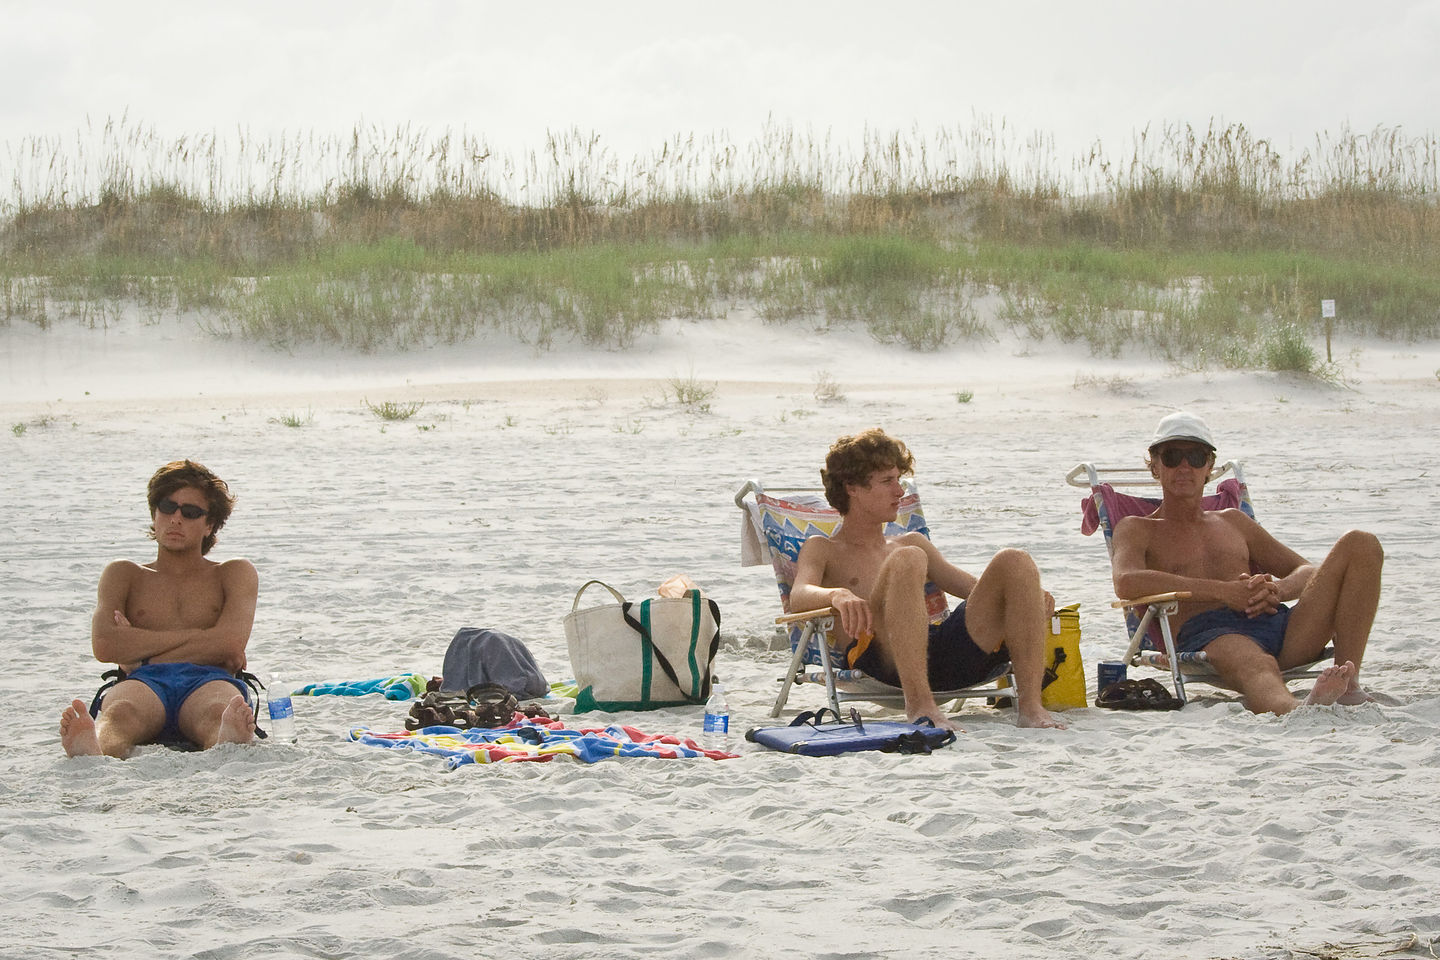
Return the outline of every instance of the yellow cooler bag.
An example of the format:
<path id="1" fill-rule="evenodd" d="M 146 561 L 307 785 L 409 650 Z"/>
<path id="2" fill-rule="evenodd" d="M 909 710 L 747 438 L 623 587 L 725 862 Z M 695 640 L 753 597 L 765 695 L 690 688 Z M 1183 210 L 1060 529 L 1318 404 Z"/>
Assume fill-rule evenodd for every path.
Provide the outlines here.
<path id="1" fill-rule="evenodd" d="M 1079 644 L 1081 636 L 1077 603 L 1057 610 L 1050 620 L 1045 653 L 1045 668 L 1042 687 L 1042 706 L 1048 710 L 1062 710 L 1087 706 L 1085 679 Z M 1008 682 L 1002 680 L 1001 685 L 1008 686 Z"/>

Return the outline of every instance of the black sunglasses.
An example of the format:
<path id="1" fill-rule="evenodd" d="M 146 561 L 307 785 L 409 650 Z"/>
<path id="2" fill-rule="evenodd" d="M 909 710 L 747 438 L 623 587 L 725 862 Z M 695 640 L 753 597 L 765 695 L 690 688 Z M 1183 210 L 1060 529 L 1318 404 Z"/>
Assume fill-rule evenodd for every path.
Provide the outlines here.
<path id="1" fill-rule="evenodd" d="M 206 516 L 208 511 L 196 505 L 190 504 L 181 504 L 171 499 L 163 499 L 157 505 L 156 509 L 163 514 L 172 515 L 178 510 L 184 519 L 193 520 Z"/>
<path id="2" fill-rule="evenodd" d="M 1200 468 L 1207 464 L 1212 452 L 1202 447 L 1164 447 L 1159 452 L 1160 459 L 1164 466 L 1172 469 L 1178 467 L 1184 459 L 1192 468 Z"/>

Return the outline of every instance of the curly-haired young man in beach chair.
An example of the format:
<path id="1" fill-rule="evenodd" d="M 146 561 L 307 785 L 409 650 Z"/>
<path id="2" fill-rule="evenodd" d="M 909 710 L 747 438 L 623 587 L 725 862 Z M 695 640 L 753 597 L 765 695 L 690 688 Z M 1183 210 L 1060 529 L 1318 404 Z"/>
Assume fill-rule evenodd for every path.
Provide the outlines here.
<path id="1" fill-rule="evenodd" d="M 1122 598 L 1147 597 L 1170 592 L 1188 592 L 1172 624 L 1178 652 L 1202 650 L 1223 680 L 1241 693 L 1245 707 L 1256 713 L 1286 714 L 1300 704 L 1285 684 L 1281 671 L 1315 660 L 1333 639 L 1335 664 L 1323 669 L 1305 703 L 1358 704 L 1371 699 L 1359 684 L 1359 670 L 1379 601 L 1383 550 L 1375 535 L 1357 530 L 1344 534 L 1317 568 L 1279 541 L 1239 509 L 1208 511 L 1201 506 L 1203 490 L 1215 461 L 1215 445 L 1207 425 L 1197 416 L 1179 411 L 1161 419 L 1150 445 L 1147 465 L 1164 493 L 1161 505 L 1152 515 L 1121 518 L 1114 529 L 1112 565 L 1116 592 Z"/>
<path id="2" fill-rule="evenodd" d="M 152 521 L 150 535 L 157 543 L 157 559 L 144 565 L 121 559 L 108 564 L 100 578 L 97 604 L 92 621 L 92 649 L 98 661 L 118 664 L 125 677 L 106 691 L 95 718 L 78 698 L 61 714 L 61 743 L 69 756 L 104 754 L 124 758 L 138 745 L 181 738 L 203 749 L 225 742 L 246 743 L 254 737 L 254 717 L 244 683 L 234 675 L 246 665 L 245 653 L 256 609 L 259 582 L 254 566 L 244 558 L 217 562 L 206 557 L 234 506 L 226 484 L 202 465 L 185 459 L 162 466 L 148 482 L 148 500 Z"/>
<path id="3" fill-rule="evenodd" d="M 883 525 L 895 519 L 903 491 L 899 478 L 913 472 L 913 458 L 904 444 L 877 429 L 841 438 L 830 448 L 822 474 L 826 498 L 845 520 L 833 537 L 811 537 L 802 545 L 790 598 L 791 610 L 833 608 L 849 647 L 847 663 L 901 689 L 910 720 L 931 719 L 938 727 L 955 728 L 936 702 L 933 690 L 961 688 L 982 680 L 996 663 L 1010 660 L 1016 682 L 1019 726 L 1064 728 L 1041 704 L 1046 624 L 1054 609 L 1053 598 L 1042 587 L 1038 570 L 1028 553 L 1010 548 L 997 554 L 978 578 L 950 564 L 921 532 L 887 538 Z M 941 625 L 929 624 L 924 593 L 927 580 L 962 600 Z"/>

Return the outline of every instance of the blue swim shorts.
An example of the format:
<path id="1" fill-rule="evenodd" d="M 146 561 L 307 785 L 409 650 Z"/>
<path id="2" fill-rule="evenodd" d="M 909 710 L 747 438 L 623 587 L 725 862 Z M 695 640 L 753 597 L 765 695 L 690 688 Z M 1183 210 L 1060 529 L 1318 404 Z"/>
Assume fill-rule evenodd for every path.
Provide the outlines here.
<path id="1" fill-rule="evenodd" d="M 1191 652 L 1201 650 L 1218 637 L 1231 634 L 1239 634 L 1250 638 L 1267 653 L 1277 658 L 1282 648 L 1291 609 L 1282 604 L 1275 613 L 1249 617 L 1244 612 L 1223 608 L 1206 611 L 1193 616 L 1182 625 L 1175 639 L 1178 652 Z"/>
<path id="2" fill-rule="evenodd" d="M 208 683 L 218 680 L 229 682 L 250 702 L 250 691 L 243 681 L 221 668 L 184 662 L 148 663 L 127 674 L 125 680 L 140 680 L 156 694 L 165 709 L 165 726 L 160 736 L 162 740 L 182 737 L 177 725 L 178 712 L 185 701 L 201 687 Z"/>
<path id="3" fill-rule="evenodd" d="M 1003 644 L 995 653 L 989 653 L 978 647 L 970 636 L 965 621 L 965 602 L 961 601 L 943 622 L 930 625 L 927 663 L 930 686 L 937 691 L 962 689 L 985 680 L 996 666 L 1009 662 L 1010 656 Z M 900 687 L 900 680 L 893 667 L 882 659 L 875 644 L 870 644 L 852 664 L 877 680 Z"/>

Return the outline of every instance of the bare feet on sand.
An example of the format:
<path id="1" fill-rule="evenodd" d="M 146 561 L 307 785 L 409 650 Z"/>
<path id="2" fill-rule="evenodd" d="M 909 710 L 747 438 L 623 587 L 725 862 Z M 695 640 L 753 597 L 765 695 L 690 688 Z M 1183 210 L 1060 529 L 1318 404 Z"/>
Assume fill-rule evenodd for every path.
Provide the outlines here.
<path id="1" fill-rule="evenodd" d="M 1025 728 L 1066 729 L 1066 725 L 1042 708 L 1020 710 L 1017 714 L 1016 727 Z M 928 719 L 938 728 L 964 733 L 964 729 L 958 725 L 941 711 L 938 707 L 930 711 L 906 712 L 911 722 L 921 722 Z"/>
<path id="2" fill-rule="evenodd" d="M 1341 705 L 1351 706 L 1375 702 L 1375 698 L 1362 688 L 1358 681 L 1358 667 L 1351 676 L 1349 685 L 1346 690 L 1335 702 Z"/>
<path id="3" fill-rule="evenodd" d="M 69 757 L 100 755 L 102 751 L 98 739 L 96 725 L 83 701 L 76 699 L 62 713 L 60 721 L 60 733 L 63 747 Z M 215 743 L 250 743 L 254 738 L 254 716 L 243 696 L 237 693 L 226 705 L 222 713 L 216 736 Z"/>
<path id="4" fill-rule="evenodd" d="M 1041 707 L 1020 709 L 1017 716 L 1017 726 L 1023 728 L 1058 729 L 1067 729 L 1065 724 Z"/>
<path id="5" fill-rule="evenodd" d="M 254 716 L 244 697 L 237 693 L 226 706 L 221 718 L 216 743 L 248 743 L 254 739 Z"/>
<path id="6" fill-rule="evenodd" d="M 68 757 L 99 755 L 101 752 L 93 719 L 89 714 L 87 706 L 80 699 L 75 699 L 62 713 L 60 721 L 60 733 L 63 746 Z"/>
<path id="7" fill-rule="evenodd" d="M 1308 705 L 1333 705 L 1351 693 L 1352 685 L 1356 691 L 1360 689 L 1357 682 L 1357 669 L 1351 661 L 1343 664 L 1328 666 L 1322 670 L 1305 702 Z"/>

